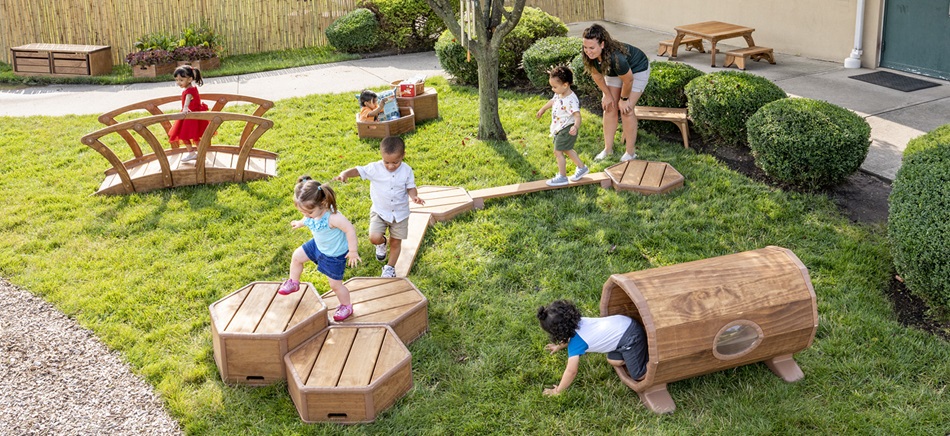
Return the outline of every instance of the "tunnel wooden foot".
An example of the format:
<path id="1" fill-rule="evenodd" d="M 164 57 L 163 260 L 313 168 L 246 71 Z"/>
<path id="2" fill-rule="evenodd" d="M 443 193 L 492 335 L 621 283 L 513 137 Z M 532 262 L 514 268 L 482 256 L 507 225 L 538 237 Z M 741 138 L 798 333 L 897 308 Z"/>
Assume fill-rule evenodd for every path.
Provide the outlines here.
<path id="1" fill-rule="evenodd" d="M 783 355 L 765 361 L 766 364 L 773 373 L 787 382 L 795 382 L 802 379 L 804 376 L 803 372 L 794 360 L 792 355 Z"/>
<path id="2" fill-rule="evenodd" d="M 659 414 L 670 414 L 674 412 L 676 407 L 675 404 L 667 390 L 667 384 L 655 385 L 641 392 L 637 392 L 643 404 L 653 412 Z"/>

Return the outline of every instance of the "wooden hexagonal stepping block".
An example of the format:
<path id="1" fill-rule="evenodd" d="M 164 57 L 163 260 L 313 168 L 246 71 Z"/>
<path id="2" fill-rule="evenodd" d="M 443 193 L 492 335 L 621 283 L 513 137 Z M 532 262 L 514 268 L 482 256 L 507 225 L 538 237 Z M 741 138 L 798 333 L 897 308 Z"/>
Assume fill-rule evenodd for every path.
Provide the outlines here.
<path id="1" fill-rule="evenodd" d="M 419 197 L 425 201 L 425 205 L 418 205 L 414 203 L 410 203 L 410 211 L 420 213 L 427 213 L 431 214 L 433 219 L 440 222 L 449 220 L 461 213 L 472 210 L 474 206 L 474 202 L 469 194 L 464 188 L 458 187 L 434 186 L 418 186 L 417 190 Z"/>
<path id="2" fill-rule="evenodd" d="M 379 413 L 390 407 L 412 388 L 411 356 L 409 351 L 391 328 L 383 325 L 358 326 L 335 325 L 326 329 L 285 356 L 284 361 L 288 375 L 288 389 L 301 419 L 306 422 L 334 422 L 347 423 L 372 422 Z"/>
<path id="3" fill-rule="evenodd" d="M 635 191 L 644 194 L 663 194 L 683 186 L 684 178 L 677 170 L 667 163 L 639 160 L 634 159 L 614 165 L 604 170 L 612 181 L 615 189 Z"/>
<path id="4" fill-rule="evenodd" d="M 327 309 L 311 283 L 302 282 L 298 292 L 288 295 L 278 295 L 279 282 L 253 282 L 210 305 L 214 357 L 223 381 L 230 384 L 267 385 L 286 378 L 283 356 L 290 350 L 309 339 L 328 326 Z"/>
<path id="5" fill-rule="evenodd" d="M 349 290 L 354 314 L 339 324 L 346 325 L 369 325 L 382 324 L 390 326 L 402 341 L 407 345 L 426 332 L 428 328 L 427 298 L 405 277 L 393 278 L 358 277 L 349 280 L 344 283 Z M 339 300 L 333 290 L 322 295 L 328 309 L 328 316 L 332 314 L 339 305 Z"/>

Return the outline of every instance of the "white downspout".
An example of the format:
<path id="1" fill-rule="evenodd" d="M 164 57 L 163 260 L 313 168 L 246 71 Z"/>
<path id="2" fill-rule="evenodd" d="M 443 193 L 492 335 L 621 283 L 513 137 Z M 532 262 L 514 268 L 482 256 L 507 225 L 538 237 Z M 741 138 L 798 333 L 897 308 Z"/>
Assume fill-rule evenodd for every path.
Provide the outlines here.
<path id="1" fill-rule="evenodd" d="M 861 67 L 861 57 L 863 53 L 862 47 L 863 31 L 865 0 L 858 0 L 856 17 L 854 43 L 854 47 L 849 57 L 844 60 L 844 68 L 856 69 Z"/>

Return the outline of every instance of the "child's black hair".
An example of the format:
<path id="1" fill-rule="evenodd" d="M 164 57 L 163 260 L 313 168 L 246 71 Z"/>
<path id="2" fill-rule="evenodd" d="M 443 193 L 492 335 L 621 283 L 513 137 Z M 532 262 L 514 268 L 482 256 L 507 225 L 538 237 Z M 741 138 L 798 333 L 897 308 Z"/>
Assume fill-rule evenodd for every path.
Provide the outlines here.
<path id="1" fill-rule="evenodd" d="M 198 86 L 203 86 L 203 80 L 199 69 L 193 67 L 189 65 L 184 65 L 175 69 L 173 73 L 173 77 L 188 77 L 192 78 L 194 83 Z"/>
<path id="2" fill-rule="evenodd" d="M 377 98 L 377 94 L 372 91 L 368 90 L 364 90 L 360 93 L 359 97 L 360 107 L 364 107 L 366 103 L 370 102 Z"/>
<path id="3" fill-rule="evenodd" d="M 381 141 L 380 145 L 380 149 L 382 153 L 392 155 L 404 155 L 405 151 L 405 143 L 400 137 L 396 136 L 388 136 Z"/>
<path id="4" fill-rule="evenodd" d="M 573 84 L 573 73 L 569 67 L 565 66 L 558 66 L 549 71 L 549 77 L 557 79 L 563 83 L 569 84 Z"/>
<path id="5" fill-rule="evenodd" d="M 567 300 L 558 300 L 551 303 L 547 306 L 540 306 L 537 312 L 537 317 L 540 323 L 542 329 L 548 333 L 553 343 L 566 343 L 573 337 L 581 319 L 581 314 L 578 308 L 571 302 Z"/>
<path id="6" fill-rule="evenodd" d="M 303 211 L 309 213 L 313 211 L 318 205 L 333 213 L 337 211 L 335 193 L 328 185 L 323 185 L 319 182 L 313 179 L 308 175 L 304 175 L 299 177 L 294 189 L 294 202 L 297 207 Z"/>

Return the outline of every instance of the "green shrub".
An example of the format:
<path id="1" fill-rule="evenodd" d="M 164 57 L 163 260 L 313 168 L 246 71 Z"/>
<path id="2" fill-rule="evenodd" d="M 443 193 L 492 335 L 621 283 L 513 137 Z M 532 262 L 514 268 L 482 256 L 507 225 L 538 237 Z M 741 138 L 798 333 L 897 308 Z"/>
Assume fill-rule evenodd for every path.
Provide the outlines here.
<path id="1" fill-rule="evenodd" d="M 911 141 L 904 153 L 902 164 L 893 183 L 889 201 L 888 236 L 891 242 L 896 270 L 904 280 L 907 287 L 914 293 L 929 301 L 932 307 L 946 316 L 950 311 L 950 200 L 950 123 Z"/>
<path id="2" fill-rule="evenodd" d="M 650 78 L 643 94 L 638 101 L 638 105 L 659 107 L 682 108 L 687 107 L 687 98 L 684 90 L 686 85 L 692 80 L 705 74 L 699 70 L 687 64 L 677 62 L 661 61 L 653 61 L 651 65 Z M 639 126 L 652 132 L 661 133 L 680 133 L 675 124 L 663 121 L 640 121 Z"/>
<path id="3" fill-rule="evenodd" d="M 562 37 L 558 36 L 539 39 L 524 52 L 522 59 L 522 65 L 528 79 L 534 86 L 544 89 L 548 87 L 549 71 L 556 66 L 564 65 L 569 66 L 572 59 L 582 51 L 583 43 L 579 37 Z"/>
<path id="4" fill-rule="evenodd" d="M 594 96 L 599 99 L 602 93 L 597 86 L 590 75 L 585 69 L 583 59 L 584 54 L 580 53 L 573 58 L 570 65 L 574 75 L 574 87 L 579 95 Z"/>
<path id="5" fill-rule="evenodd" d="M 331 45 L 343 52 L 353 53 L 370 51 L 378 46 L 380 39 L 380 31 L 378 21 L 372 11 L 364 8 L 358 8 L 334 21 L 325 31 L 326 36 Z"/>
<path id="6" fill-rule="evenodd" d="M 520 68 L 522 54 L 536 41 L 543 38 L 553 36 L 566 36 L 567 28 L 560 19 L 533 7 L 525 7 L 521 19 L 516 27 L 506 36 L 502 42 L 499 54 L 499 84 L 506 85 L 527 81 L 524 70 Z M 466 62 L 467 52 L 449 31 L 445 31 L 436 43 L 435 50 L 441 65 L 444 70 L 454 76 L 459 83 L 467 85 L 477 85 L 477 63 L 473 56 L 470 61 Z"/>
<path id="7" fill-rule="evenodd" d="M 171 35 L 163 32 L 153 32 L 142 36 L 139 40 L 134 43 L 134 47 L 140 51 L 160 50 L 171 51 L 178 47 L 178 39 Z"/>
<path id="8" fill-rule="evenodd" d="M 369 0 L 361 3 L 360 7 L 367 8 L 375 14 L 380 26 L 380 34 L 381 42 L 403 51 L 418 51 L 431 50 L 442 32 L 446 29 L 445 24 L 429 6 L 426 0 Z"/>
<path id="9" fill-rule="evenodd" d="M 218 53 L 223 45 L 221 38 L 205 21 L 201 23 L 194 23 L 190 24 L 183 29 L 179 35 L 177 43 L 178 47 L 206 47 L 211 49 Z"/>
<path id="10" fill-rule="evenodd" d="M 742 72 L 725 71 L 708 74 L 695 78 L 687 84 L 685 91 L 688 102 L 688 112 L 697 131 L 707 143 L 717 144 L 747 145 L 746 120 L 760 108 L 771 101 L 787 97 L 786 93 L 771 81 L 762 77 Z"/>
<path id="11" fill-rule="evenodd" d="M 784 98 L 766 104 L 747 120 L 748 141 L 756 165 L 771 177 L 786 183 L 807 189 L 815 189 L 838 184 L 859 168 L 867 154 L 870 143 L 870 127 L 864 119 L 851 111 L 827 102 L 803 98 Z"/>

